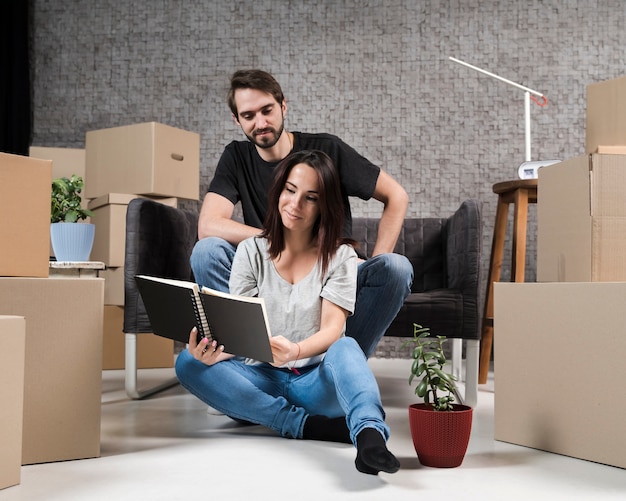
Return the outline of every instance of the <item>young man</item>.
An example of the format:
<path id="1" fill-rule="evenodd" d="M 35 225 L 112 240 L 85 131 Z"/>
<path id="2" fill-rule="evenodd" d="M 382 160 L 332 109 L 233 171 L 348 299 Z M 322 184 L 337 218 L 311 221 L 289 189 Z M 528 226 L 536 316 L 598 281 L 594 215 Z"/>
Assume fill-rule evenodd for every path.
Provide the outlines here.
<path id="1" fill-rule="evenodd" d="M 320 150 L 330 156 L 340 173 L 344 211 L 344 236 L 350 236 L 352 220 L 348 196 L 356 196 L 366 200 L 373 198 L 384 203 L 373 257 L 359 264 L 355 313 L 348 318 L 346 334 L 356 339 L 367 357 L 371 355 L 409 293 L 412 280 L 412 267 L 405 257 L 392 253 L 402 226 L 408 204 L 408 197 L 405 191 L 392 177 L 360 155 L 337 137 L 327 134 L 313 134 L 287 131 L 283 126 L 287 107 L 280 85 L 270 74 L 260 70 L 241 70 L 232 75 L 228 103 L 235 120 L 249 141 L 233 141 L 224 150 L 202 206 L 198 227 L 199 240 L 193 250 L 190 262 L 198 284 L 227 292 L 232 261 L 238 244 L 244 239 L 259 234 L 266 214 L 268 189 L 271 183 L 275 166 L 293 151 Z M 232 219 L 235 205 L 241 201 L 244 223 Z"/>

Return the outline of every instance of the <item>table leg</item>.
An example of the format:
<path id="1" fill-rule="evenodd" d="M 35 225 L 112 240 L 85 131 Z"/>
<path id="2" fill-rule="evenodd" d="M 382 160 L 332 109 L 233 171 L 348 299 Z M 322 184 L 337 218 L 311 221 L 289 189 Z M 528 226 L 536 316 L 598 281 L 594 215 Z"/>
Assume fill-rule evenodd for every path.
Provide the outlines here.
<path id="1" fill-rule="evenodd" d="M 515 209 L 514 210 L 514 222 L 512 246 L 512 255 L 511 278 L 512 282 L 525 282 L 525 268 L 526 248 L 527 230 L 528 208 L 529 193 L 527 189 L 519 189 L 515 191 L 514 198 Z"/>
<path id="2" fill-rule="evenodd" d="M 490 260 L 489 272 L 482 324 L 481 340 L 480 345 L 479 378 L 479 384 L 485 384 L 487 380 L 493 340 L 493 316 L 494 312 L 493 297 L 493 292 L 494 282 L 499 282 L 504 251 L 505 238 L 508 219 L 509 202 L 499 195 L 498 200 Z"/>

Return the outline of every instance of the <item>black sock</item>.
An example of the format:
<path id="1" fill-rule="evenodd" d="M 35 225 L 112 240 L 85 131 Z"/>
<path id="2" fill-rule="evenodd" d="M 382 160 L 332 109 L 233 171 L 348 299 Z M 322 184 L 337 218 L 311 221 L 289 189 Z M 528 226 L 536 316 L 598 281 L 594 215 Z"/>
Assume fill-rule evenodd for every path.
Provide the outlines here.
<path id="1" fill-rule="evenodd" d="M 384 437 L 376 430 L 372 428 L 364 428 L 357 436 L 357 456 L 355 462 L 356 467 L 360 472 L 368 474 L 376 475 L 381 471 L 389 473 L 394 473 L 399 470 L 400 464 L 396 457 L 387 449 Z"/>
<path id="2" fill-rule="evenodd" d="M 345 417 L 330 418 L 320 415 L 309 415 L 305 422 L 303 430 L 303 439 L 326 441 L 345 443 L 351 443 L 350 434 Z"/>

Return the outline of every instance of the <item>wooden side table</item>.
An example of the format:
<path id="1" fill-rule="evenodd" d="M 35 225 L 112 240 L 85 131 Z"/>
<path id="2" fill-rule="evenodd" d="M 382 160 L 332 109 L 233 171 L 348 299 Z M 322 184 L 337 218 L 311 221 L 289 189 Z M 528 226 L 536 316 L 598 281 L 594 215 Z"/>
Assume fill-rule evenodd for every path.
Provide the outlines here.
<path id="1" fill-rule="evenodd" d="M 537 203 L 538 179 L 526 179 L 501 182 L 493 185 L 493 192 L 498 195 L 498 199 L 490 260 L 489 272 L 482 324 L 479 369 L 479 384 L 485 384 L 487 381 L 493 341 L 493 321 L 494 311 L 493 296 L 494 282 L 499 281 L 501 272 L 508 219 L 509 204 L 514 204 L 512 248 L 511 282 L 524 282 L 526 251 L 528 208 L 528 203 Z"/>

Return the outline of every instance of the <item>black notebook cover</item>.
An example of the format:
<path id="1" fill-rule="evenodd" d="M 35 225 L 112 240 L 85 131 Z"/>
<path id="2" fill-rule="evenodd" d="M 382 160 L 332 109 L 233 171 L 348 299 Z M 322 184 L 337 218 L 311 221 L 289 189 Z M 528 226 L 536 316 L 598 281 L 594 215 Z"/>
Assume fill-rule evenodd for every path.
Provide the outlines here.
<path id="1" fill-rule="evenodd" d="M 269 326 L 262 301 L 255 298 L 245 298 L 217 292 L 213 296 L 207 288 L 199 293 L 202 303 L 197 312 L 194 291 L 200 290 L 196 284 L 189 282 L 163 279 L 138 275 L 135 279 L 153 330 L 155 334 L 188 344 L 190 330 L 195 326 L 199 328 L 199 338 L 206 334 L 217 340 L 218 344 L 224 345 L 224 351 L 231 354 L 267 362 L 273 361 L 269 339 Z M 201 309 L 206 312 L 206 319 L 210 332 L 203 332 Z"/>

